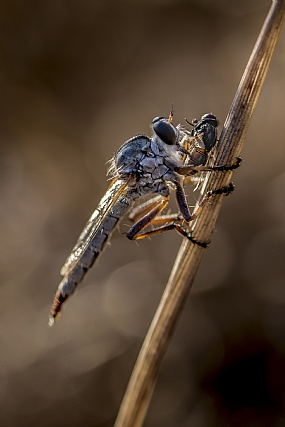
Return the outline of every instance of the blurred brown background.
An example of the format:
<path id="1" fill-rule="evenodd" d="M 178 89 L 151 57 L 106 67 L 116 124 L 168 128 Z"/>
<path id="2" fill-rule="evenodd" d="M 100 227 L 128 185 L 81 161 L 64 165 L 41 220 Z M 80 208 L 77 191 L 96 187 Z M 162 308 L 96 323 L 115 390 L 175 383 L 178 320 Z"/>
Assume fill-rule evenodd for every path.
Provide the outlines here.
<path id="1" fill-rule="evenodd" d="M 112 426 L 139 349 L 165 285 L 181 239 L 175 232 L 153 237 L 151 241 L 130 242 L 125 237 L 127 218 L 113 237 L 111 244 L 65 307 L 60 321 L 51 330 L 47 326 L 49 307 L 60 279 L 59 270 L 88 218 L 106 189 L 106 162 L 126 139 L 138 133 L 148 133 L 152 117 L 168 114 L 173 102 L 176 124 L 212 111 L 224 121 L 250 53 L 270 5 L 270 1 L 251 0 L 243 1 L 120 1 L 70 0 L 14 1 L 2 2 L 3 59 L 2 140 L 3 169 L 2 186 L 2 326 L 3 332 L 2 369 L 3 427 Z M 149 427 L 284 426 L 285 327 L 285 143 L 285 31 L 284 27 L 242 152 L 243 165 L 234 175 L 236 190 L 224 203 L 217 227 L 170 347 L 164 360 L 145 425 Z M 191 186 L 188 191 L 190 204 L 194 203 Z"/>

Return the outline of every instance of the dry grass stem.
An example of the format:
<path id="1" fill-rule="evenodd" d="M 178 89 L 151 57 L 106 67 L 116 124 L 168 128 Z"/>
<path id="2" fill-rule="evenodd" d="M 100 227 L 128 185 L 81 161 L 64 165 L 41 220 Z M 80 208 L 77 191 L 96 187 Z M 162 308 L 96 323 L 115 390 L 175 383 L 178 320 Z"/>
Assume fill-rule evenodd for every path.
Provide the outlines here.
<path id="1" fill-rule="evenodd" d="M 203 248 L 184 239 L 180 248 L 167 285 L 143 345 L 135 366 L 114 427 L 140 427 L 144 420 L 156 379 L 158 370 L 195 277 L 204 252 Z M 285 0 L 273 1 L 273 2 L 247 65 L 225 123 L 217 149 L 216 165 L 227 164 L 232 164 L 240 153 L 247 129 L 256 105 L 271 59 L 282 23 L 285 7 Z M 208 241 L 214 229 L 216 220 L 222 204 L 223 196 L 216 196 L 211 203 L 205 206 L 198 219 L 192 228 L 193 236 L 200 241 Z M 222 173 L 212 173 L 209 178 L 204 192 L 229 184 L 233 172 Z"/>

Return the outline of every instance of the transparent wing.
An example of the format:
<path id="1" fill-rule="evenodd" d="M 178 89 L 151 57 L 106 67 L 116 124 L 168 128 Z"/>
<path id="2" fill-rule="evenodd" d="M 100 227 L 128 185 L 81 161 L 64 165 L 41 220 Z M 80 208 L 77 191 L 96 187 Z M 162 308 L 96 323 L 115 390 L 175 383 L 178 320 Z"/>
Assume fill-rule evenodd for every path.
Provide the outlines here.
<path id="1" fill-rule="evenodd" d="M 189 151 L 191 151 L 192 148 L 195 147 L 196 143 L 196 137 L 192 136 L 190 131 L 182 130 L 180 132 L 181 137 L 180 138 L 180 145 L 184 148 Z"/>
<path id="2" fill-rule="evenodd" d="M 130 179 L 125 180 L 121 179 L 117 179 L 113 180 L 109 187 L 107 191 L 101 200 L 98 206 L 86 224 L 77 242 L 66 261 L 62 268 L 60 272 L 63 277 L 69 274 L 81 259 L 93 238 L 97 232 L 100 228 L 102 223 L 106 217 L 108 213 L 112 208 L 120 196 L 124 191 L 133 177 L 128 178 Z"/>
<path id="3" fill-rule="evenodd" d="M 194 191 L 197 189 L 199 190 L 200 194 L 204 194 L 208 181 L 211 175 L 211 172 L 209 171 L 205 171 L 207 172 L 201 172 L 199 182 L 195 188 Z M 210 151 L 206 165 L 207 166 L 213 166 L 215 161 L 216 153 L 215 148 L 213 148 L 211 152 Z"/>

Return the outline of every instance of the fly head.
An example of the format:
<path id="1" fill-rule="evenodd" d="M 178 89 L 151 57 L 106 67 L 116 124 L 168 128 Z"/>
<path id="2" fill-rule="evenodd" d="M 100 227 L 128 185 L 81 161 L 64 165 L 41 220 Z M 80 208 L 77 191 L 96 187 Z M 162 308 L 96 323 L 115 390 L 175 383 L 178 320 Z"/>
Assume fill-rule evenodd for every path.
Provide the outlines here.
<path id="1" fill-rule="evenodd" d="M 177 141 L 177 135 L 176 131 L 174 127 L 170 122 L 169 124 L 168 119 L 167 119 L 163 117 L 155 117 L 152 122 L 152 126 L 153 130 L 155 133 L 165 144 L 170 145 L 175 145 Z"/>

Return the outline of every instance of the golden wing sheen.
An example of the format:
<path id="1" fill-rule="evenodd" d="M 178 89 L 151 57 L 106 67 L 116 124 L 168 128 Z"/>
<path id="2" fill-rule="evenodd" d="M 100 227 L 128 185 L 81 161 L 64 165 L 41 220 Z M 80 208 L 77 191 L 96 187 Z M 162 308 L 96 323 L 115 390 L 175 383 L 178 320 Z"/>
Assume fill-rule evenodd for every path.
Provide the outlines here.
<path id="1" fill-rule="evenodd" d="M 107 191 L 101 200 L 98 206 L 86 224 L 76 244 L 67 259 L 60 272 L 62 276 L 67 276 L 74 268 L 78 263 L 84 254 L 90 243 L 100 228 L 102 223 L 118 199 L 124 192 L 132 178 L 132 177 L 125 180 L 121 179 L 116 179 L 112 181 Z"/>

